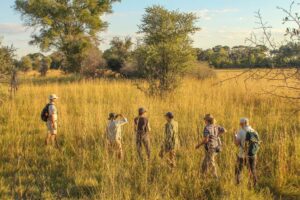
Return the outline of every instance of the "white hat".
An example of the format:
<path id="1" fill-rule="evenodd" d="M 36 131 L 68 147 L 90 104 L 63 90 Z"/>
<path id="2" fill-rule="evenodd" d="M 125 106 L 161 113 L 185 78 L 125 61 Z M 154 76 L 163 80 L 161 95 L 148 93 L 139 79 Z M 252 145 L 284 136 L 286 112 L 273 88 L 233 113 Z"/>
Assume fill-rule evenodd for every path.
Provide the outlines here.
<path id="1" fill-rule="evenodd" d="M 58 99 L 58 96 L 56 94 L 52 94 L 49 96 L 49 100 Z"/>
<path id="2" fill-rule="evenodd" d="M 247 118 L 241 118 L 240 121 L 240 123 L 243 123 L 248 124 L 249 123 L 249 119 Z"/>

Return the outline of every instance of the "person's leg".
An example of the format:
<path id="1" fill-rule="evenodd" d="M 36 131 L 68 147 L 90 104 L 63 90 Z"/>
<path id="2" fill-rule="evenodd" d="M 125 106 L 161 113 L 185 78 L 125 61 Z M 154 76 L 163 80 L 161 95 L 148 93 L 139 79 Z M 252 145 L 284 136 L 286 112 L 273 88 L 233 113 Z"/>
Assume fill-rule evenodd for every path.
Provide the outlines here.
<path id="1" fill-rule="evenodd" d="M 51 139 L 51 134 L 52 133 L 48 132 L 45 140 L 45 145 L 48 146 Z"/>
<path id="2" fill-rule="evenodd" d="M 208 160 L 209 160 L 208 156 L 209 158 L 208 151 L 205 151 L 205 155 L 203 160 L 202 163 L 201 168 L 201 172 L 204 176 L 207 172 L 208 168 Z"/>
<path id="3" fill-rule="evenodd" d="M 256 186 L 257 181 L 256 166 L 256 158 L 254 155 L 253 157 L 249 157 L 249 161 L 250 173 L 252 177 L 254 186 Z"/>
<path id="4" fill-rule="evenodd" d="M 236 180 L 237 184 L 240 184 L 241 183 L 242 175 L 242 171 L 244 163 L 244 159 L 242 158 L 237 157 L 236 167 L 235 172 L 236 176 Z"/>
<path id="5" fill-rule="evenodd" d="M 213 176 L 216 178 L 218 178 L 217 169 L 215 161 L 215 158 L 217 154 L 217 153 L 213 151 L 215 150 L 211 150 L 209 153 L 209 166 L 211 166 Z"/>
<path id="6" fill-rule="evenodd" d="M 123 153 L 121 141 L 117 140 L 116 142 L 117 154 L 118 159 L 121 160 L 123 157 Z"/>
<path id="7" fill-rule="evenodd" d="M 150 156 L 151 152 L 150 147 L 150 139 L 148 134 L 145 134 L 142 138 L 142 142 L 146 150 L 148 160 L 150 160 Z"/>
<path id="8" fill-rule="evenodd" d="M 49 121 L 46 122 L 47 130 L 47 135 L 45 139 L 45 144 L 46 146 L 49 145 L 51 138 L 51 134 L 52 128 Z"/>
<path id="9" fill-rule="evenodd" d="M 174 167 L 176 167 L 176 154 L 175 150 L 172 150 L 169 152 L 168 153 L 169 158 L 168 156 L 168 161 L 169 165 L 173 168 Z"/>
<path id="10" fill-rule="evenodd" d="M 140 134 L 137 134 L 136 137 L 136 145 L 138 156 L 140 160 L 143 160 L 141 149 L 142 147 L 142 143 Z"/>
<path id="11" fill-rule="evenodd" d="M 57 137 L 56 139 L 56 134 L 51 134 L 51 141 L 52 145 L 53 145 L 57 148 L 58 148 Z"/>

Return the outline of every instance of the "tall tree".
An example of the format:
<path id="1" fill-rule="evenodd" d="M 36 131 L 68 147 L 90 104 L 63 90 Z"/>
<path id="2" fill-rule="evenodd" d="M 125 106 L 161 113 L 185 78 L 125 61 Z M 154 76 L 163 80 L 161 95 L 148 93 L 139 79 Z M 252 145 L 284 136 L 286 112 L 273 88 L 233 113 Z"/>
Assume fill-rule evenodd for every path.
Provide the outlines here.
<path id="1" fill-rule="evenodd" d="M 15 56 L 15 49 L 11 46 L 3 46 L 0 40 L 0 78 L 1 82 L 10 82 L 11 90 L 12 95 L 17 89 L 17 72 L 18 72 L 14 58 Z M 4 100 L 1 97 L 0 96 L 0 102 Z"/>
<path id="2" fill-rule="evenodd" d="M 103 30 L 107 27 L 107 23 L 103 21 L 101 17 L 103 14 L 112 12 L 112 4 L 121 0 L 15 0 L 15 9 L 21 13 L 25 26 L 32 27 L 36 30 L 33 34 L 31 44 L 38 45 L 44 52 L 53 49 L 58 50 L 64 53 L 66 60 L 67 66 L 65 66 L 65 70 L 71 72 L 80 72 L 81 62 L 84 57 L 84 51 L 90 48 L 94 48 L 98 44 L 97 33 Z"/>
<path id="3" fill-rule="evenodd" d="M 144 34 L 143 43 L 136 52 L 137 56 L 138 65 L 140 69 L 149 82 L 149 92 L 153 94 L 163 94 L 174 89 L 178 86 L 180 74 L 188 67 L 191 62 L 195 60 L 196 56 L 196 52 L 192 47 L 192 41 L 190 35 L 199 30 L 195 25 L 197 18 L 195 14 L 191 13 L 182 13 L 178 11 L 170 11 L 160 6 L 154 6 L 146 8 L 146 14 L 143 16 L 142 23 L 139 27 L 139 33 Z"/>
<path id="4" fill-rule="evenodd" d="M 104 52 L 103 57 L 106 59 L 108 67 L 115 71 L 120 71 L 121 68 L 125 66 L 131 55 L 131 49 L 133 44 L 131 39 L 130 37 L 126 37 L 123 41 L 122 39 L 118 37 L 114 37 L 110 43 L 110 45 L 111 47 Z"/>

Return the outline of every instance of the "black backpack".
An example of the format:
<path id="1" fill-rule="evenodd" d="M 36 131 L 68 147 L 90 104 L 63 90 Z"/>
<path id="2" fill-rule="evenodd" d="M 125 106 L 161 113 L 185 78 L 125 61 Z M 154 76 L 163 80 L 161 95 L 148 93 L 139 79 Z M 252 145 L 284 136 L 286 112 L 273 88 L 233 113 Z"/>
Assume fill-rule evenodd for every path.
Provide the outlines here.
<path id="1" fill-rule="evenodd" d="M 43 109 L 41 113 L 41 117 L 42 121 L 47 122 L 47 121 L 49 117 L 49 106 L 52 104 L 47 104 Z"/>

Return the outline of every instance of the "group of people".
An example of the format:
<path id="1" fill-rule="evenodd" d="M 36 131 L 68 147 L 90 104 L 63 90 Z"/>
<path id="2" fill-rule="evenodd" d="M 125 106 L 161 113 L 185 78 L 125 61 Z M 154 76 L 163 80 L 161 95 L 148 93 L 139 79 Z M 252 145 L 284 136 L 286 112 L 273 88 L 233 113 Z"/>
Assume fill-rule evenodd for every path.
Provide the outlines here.
<path id="1" fill-rule="evenodd" d="M 238 185 L 241 181 L 241 172 L 245 165 L 249 168 L 250 174 L 253 180 L 255 186 L 257 182 L 256 168 L 257 156 L 260 141 L 257 132 L 251 127 L 247 118 L 240 118 L 240 130 L 235 135 L 234 143 L 240 148 L 237 156 L 236 173 L 236 180 Z M 205 153 L 201 168 L 201 172 L 205 175 L 211 174 L 216 178 L 218 178 L 216 166 L 215 162 L 215 158 L 222 148 L 221 136 L 227 132 L 225 128 L 216 124 L 214 117 L 210 114 L 206 114 L 203 119 L 205 124 L 203 132 L 203 139 L 196 146 L 197 149 L 204 145 Z M 166 157 L 167 162 L 171 168 L 176 167 L 176 153 L 179 147 L 178 132 L 178 123 L 174 118 L 174 114 L 171 112 L 166 112 L 165 117 L 166 121 L 164 129 L 164 138 L 159 155 L 162 158 Z M 116 154 L 118 159 L 123 159 L 122 136 L 122 126 L 128 123 L 128 119 L 122 114 L 110 113 L 108 117 L 108 123 L 106 128 L 106 132 L 108 147 L 108 151 L 112 154 Z M 138 157 L 143 161 L 142 148 L 144 146 L 147 156 L 147 160 L 149 160 L 151 153 L 149 136 L 151 131 L 149 120 L 146 115 L 148 111 L 144 108 L 138 108 L 138 115 L 134 120 L 134 130 L 136 134 L 136 145 Z M 58 97 L 54 94 L 49 96 L 49 102 L 43 110 L 41 116 L 42 119 L 46 122 L 48 131 L 45 143 L 47 145 L 51 143 L 58 146 L 56 137 L 57 133 L 57 108 L 55 104 Z"/>

